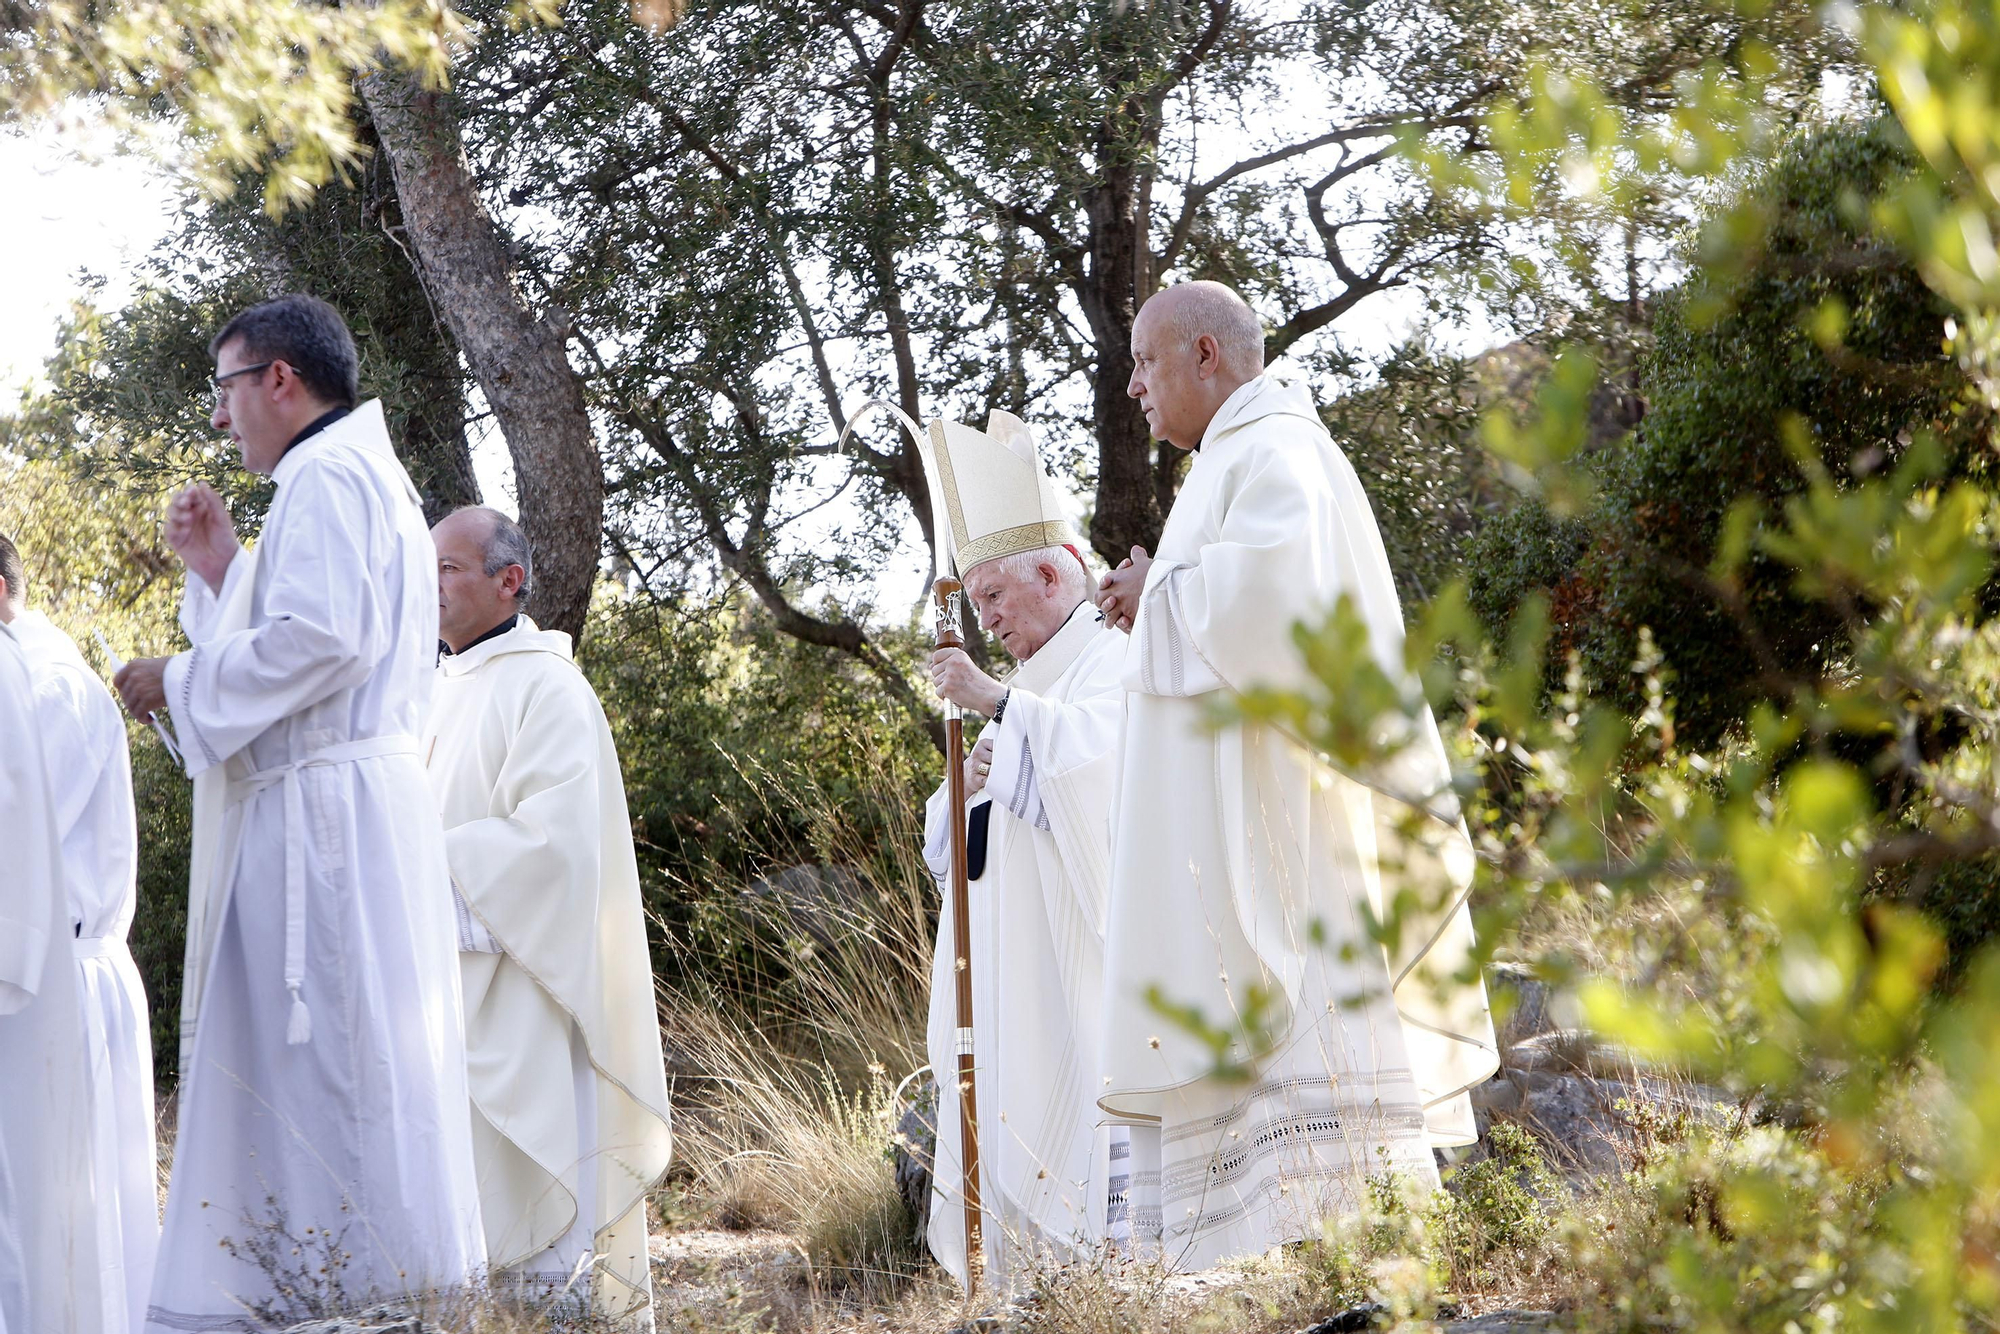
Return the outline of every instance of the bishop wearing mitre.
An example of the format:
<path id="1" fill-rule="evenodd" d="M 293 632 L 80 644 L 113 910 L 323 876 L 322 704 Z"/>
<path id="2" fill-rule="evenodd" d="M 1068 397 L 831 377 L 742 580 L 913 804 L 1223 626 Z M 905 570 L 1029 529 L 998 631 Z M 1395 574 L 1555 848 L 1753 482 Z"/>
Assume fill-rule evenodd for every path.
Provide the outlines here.
<path id="1" fill-rule="evenodd" d="M 945 506 L 943 532 L 982 630 L 995 637 L 1019 665 L 1001 681 L 984 673 L 961 648 L 940 649 L 930 667 L 941 696 L 990 718 L 966 763 L 971 972 L 985 1274 L 1003 1284 L 1038 1262 L 1086 1255 L 1114 1226 L 1114 1181 L 1125 1173 L 1094 1104 L 1108 850 L 1107 821 L 1122 700 L 1122 637 L 1105 629 L 1090 596 L 1094 585 L 1025 423 L 996 411 L 984 431 L 942 420 L 931 434 Z M 963 1283 L 967 1281 L 958 1119 L 955 931 L 947 894 L 934 959 L 927 1046 L 940 1089 L 928 1241 L 933 1254 Z M 926 857 L 942 884 L 949 873 L 949 807 L 942 786 L 928 802 Z"/>
<path id="2" fill-rule="evenodd" d="M 49 772 L 69 905 L 62 924 L 74 950 L 92 1092 L 88 1129 L 97 1188 L 98 1254 L 106 1334 L 124 1334 L 142 1328 L 159 1233 L 151 1033 L 144 989 L 126 940 L 136 907 L 137 840 L 126 728 L 117 703 L 67 635 L 43 614 L 28 608 L 24 563 L 10 538 L 0 534 L 0 621 L 11 625 L 29 663 L 44 749 L 60 759 Z"/>
<path id="3" fill-rule="evenodd" d="M 164 535 L 190 569 L 181 616 L 190 651 L 127 663 L 114 680 L 135 717 L 167 708 L 195 789 L 177 1138 L 147 1328 L 155 1331 L 234 1330 L 342 1302 L 360 1304 L 464 1286 L 485 1268 L 466 1095 L 463 1031 L 443 840 L 417 743 L 431 695 L 437 616 L 436 559 L 415 488 L 395 455 L 379 400 L 358 401 L 358 353 L 342 319 L 326 302 L 293 294 L 241 311 L 214 338 L 214 425 L 238 443 L 246 469 L 276 484 L 256 550 L 240 548 L 225 502 L 206 484 L 186 489 L 170 504 Z"/>
<path id="4" fill-rule="evenodd" d="M 106 1329 L 98 1250 L 97 1192 L 88 1126 L 91 1095 L 83 1005 L 76 965 L 57 812 L 29 660 L 12 626 L 0 621 L 0 848 L 6 863 L 0 870 L 0 1334 L 97 1334 Z"/>
<path id="5" fill-rule="evenodd" d="M 1151 559 L 1142 549 L 1104 579 L 1098 605 L 1130 637 L 1123 670 L 1128 703 L 1115 804 L 1099 1106 L 1157 1145 L 1158 1241 L 1166 1264 L 1189 1269 L 1319 1234 L 1324 1221 L 1358 1210 L 1371 1175 L 1435 1186 L 1434 1149 L 1475 1139 L 1468 1092 L 1498 1066 L 1483 986 L 1459 981 L 1474 945 L 1465 903 L 1473 853 L 1451 793 L 1443 744 L 1402 663 L 1403 621 L 1384 547 L 1356 473 L 1329 437 L 1306 390 L 1264 372 L 1262 330 L 1252 310 L 1228 287 L 1200 281 L 1168 289 L 1145 303 L 1133 328 L 1131 385 L 1155 437 L 1197 452 Z M 1210 705 L 1256 685 L 1315 691 L 1290 632 L 1300 620 L 1318 625 L 1345 597 L 1366 625 L 1374 658 L 1413 704 L 1382 723 L 1389 745 L 1380 764 L 1344 773 L 1273 725 L 1217 722 Z M 1406 908 L 1393 949 L 1377 942 L 1364 924 L 1400 900 Z"/>
<path id="6" fill-rule="evenodd" d="M 668 1094 L 632 833 L 614 740 L 595 692 L 572 659 L 569 635 L 540 629 L 522 612 L 533 584 L 532 552 L 519 526 L 493 509 L 462 508 L 437 524 L 440 649 L 435 699 L 424 745 L 428 772 L 445 824 L 467 1030 L 468 1075 L 479 1188 L 494 1282 L 574 1300 L 623 1325 L 652 1326 L 645 1201 L 668 1167 L 671 1145 Z"/>

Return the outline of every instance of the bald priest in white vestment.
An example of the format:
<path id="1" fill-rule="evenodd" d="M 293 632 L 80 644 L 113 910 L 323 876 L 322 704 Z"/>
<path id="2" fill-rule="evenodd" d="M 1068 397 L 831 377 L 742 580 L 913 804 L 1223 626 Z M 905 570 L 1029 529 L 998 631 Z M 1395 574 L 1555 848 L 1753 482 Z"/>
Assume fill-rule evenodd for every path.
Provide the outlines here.
<path id="1" fill-rule="evenodd" d="M 90 1135 L 79 1130 L 89 1124 L 91 1092 L 84 1021 L 57 823 L 56 792 L 49 777 L 29 661 L 12 626 L 0 622 L 0 850 L 6 858 L 0 870 L 0 1334 L 97 1334 L 106 1329 L 98 1257 L 98 1220 Z"/>
<path id="2" fill-rule="evenodd" d="M 1111 1165 L 1094 1103 L 1112 767 L 1123 703 L 1120 673 L 1124 637 L 1106 631 L 1090 597 L 1094 587 L 1025 424 L 996 411 L 983 432 L 947 421 L 931 436 L 945 492 L 947 539 L 978 620 L 1020 663 L 1004 682 L 988 677 L 961 649 L 940 649 L 931 659 L 932 678 L 942 696 L 990 718 L 967 762 L 970 940 L 985 1266 L 987 1281 L 1006 1283 L 1038 1260 L 1065 1261 L 1087 1253 L 1107 1235 L 1107 1197 L 1124 1164 Z M 927 1046 L 940 1091 L 928 1241 L 934 1256 L 964 1284 L 966 1269 L 956 1058 L 954 923 L 947 893 L 934 959 Z M 928 802 L 926 857 L 941 884 L 949 885 L 949 816 L 942 786 Z"/>
<path id="3" fill-rule="evenodd" d="M 169 508 L 165 537 L 191 569 L 182 614 L 192 651 L 128 663 L 115 682 L 136 717 L 167 707 L 195 790 L 178 1133 L 147 1328 L 160 1331 L 257 1329 L 286 1322 L 312 1301 L 370 1302 L 462 1286 L 485 1268 L 474 1174 L 450 889 L 442 836 L 417 740 L 432 693 L 437 621 L 436 558 L 415 490 L 390 445 L 379 400 L 358 405 L 355 346 L 338 314 L 317 299 L 289 295 L 239 313 L 215 338 L 216 426 L 238 441 L 247 470 L 272 477 L 276 490 L 255 552 L 240 549 L 223 500 L 204 484 L 180 493 Z"/>
<path id="4" fill-rule="evenodd" d="M 159 1232 L 154 1091 L 150 1025 L 144 989 L 126 940 L 136 907 L 137 842 L 126 724 L 118 704 L 68 636 L 41 613 L 27 609 L 24 564 L 11 539 L 0 534 L 0 623 L 10 624 L 29 663 L 43 747 L 54 760 L 49 773 L 69 906 L 62 926 L 74 949 L 92 1091 L 89 1132 L 97 1191 L 98 1253 L 106 1334 L 122 1334 L 142 1328 Z"/>
<path id="5" fill-rule="evenodd" d="M 1495 1043 L 1481 983 L 1451 984 L 1473 946 L 1464 900 L 1473 855 L 1449 788 L 1446 758 L 1428 709 L 1420 711 L 1391 762 L 1345 775 L 1270 725 L 1205 726 L 1208 704 L 1251 685 L 1312 688 L 1290 631 L 1301 619 L 1316 624 L 1346 595 L 1367 624 L 1379 665 L 1403 681 L 1401 612 L 1382 541 L 1356 474 L 1322 427 L 1308 392 L 1262 372 L 1262 330 L 1247 304 L 1218 283 L 1188 283 L 1152 297 L 1134 323 L 1132 384 L 1155 437 L 1197 451 L 1152 560 L 1142 551 L 1105 579 L 1098 604 L 1130 637 L 1123 681 L 1129 693 L 1116 802 L 1106 965 L 1102 1108 L 1159 1134 L 1159 1229 L 1165 1262 L 1186 1269 L 1319 1234 L 1323 1220 L 1358 1208 L 1367 1177 L 1389 1171 L 1435 1186 L 1433 1150 L 1476 1138 L 1467 1092 L 1497 1068 Z M 1368 939 L 1363 908 L 1379 911 L 1407 888 L 1427 904 L 1404 921 L 1394 953 Z M 1238 1031 L 1225 1078 L 1211 1049 L 1154 1003 L 1193 1007 L 1212 1027 Z M 1260 1017 L 1249 1002 L 1255 987 L 1272 1000 Z"/>
<path id="6" fill-rule="evenodd" d="M 443 819 L 457 918 L 475 1154 L 494 1282 L 571 1296 L 619 1323 L 652 1326 L 645 1197 L 669 1166 L 671 1143 L 668 1092 L 631 828 L 615 744 L 595 692 L 572 660 L 569 635 L 540 629 L 522 613 L 534 569 L 527 541 L 513 520 L 476 506 L 453 513 L 433 530 L 439 559 L 441 659 L 424 753 Z"/>

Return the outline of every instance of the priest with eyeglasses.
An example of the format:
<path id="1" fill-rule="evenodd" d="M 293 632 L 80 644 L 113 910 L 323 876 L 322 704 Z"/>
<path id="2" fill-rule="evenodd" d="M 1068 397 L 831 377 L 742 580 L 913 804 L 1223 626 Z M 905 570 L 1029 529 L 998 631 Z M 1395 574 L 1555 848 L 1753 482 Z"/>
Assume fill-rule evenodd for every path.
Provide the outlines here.
<path id="1" fill-rule="evenodd" d="M 147 1328 L 163 1332 L 255 1328 L 328 1305 L 397 1299 L 467 1285 L 486 1265 L 467 1108 L 463 1031 L 443 834 L 419 756 L 418 737 L 431 696 L 437 620 L 436 559 L 417 493 L 391 445 L 380 401 L 359 402 L 357 350 L 339 314 L 319 299 L 291 294 L 242 311 L 215 336 L 215 426 L 239 444 L 245 469 L 276 484 L 256 550 L 241 548 L 224 501 L 204 483 L 181 492 L 170 505 L 165 537 L 190 570 L 182 613 L 190 651 L 128 663 L 115 682 L 136 718 L 167 710 L 195 790 L 178 1134 Z"/>

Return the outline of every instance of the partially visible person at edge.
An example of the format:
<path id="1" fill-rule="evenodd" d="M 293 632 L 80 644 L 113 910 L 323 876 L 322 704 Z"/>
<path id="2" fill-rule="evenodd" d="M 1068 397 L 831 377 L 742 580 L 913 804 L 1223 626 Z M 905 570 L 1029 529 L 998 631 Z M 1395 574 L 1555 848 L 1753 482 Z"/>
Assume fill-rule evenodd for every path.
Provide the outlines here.
<path id="1" fill-rule="evenodd" d="M 0 622 L 0 835 L 6 863 L 0 881 L 0 1307 L 0 1330 L 41 1334 L 99 1334 L 107 1328 L 98 1250 L 100 1232 L 90 1137 L 91 1093 L 82 991 L 75 959 L 54 786 L 28 659 L 11 624 Z"/>
<path id="2" fill-rule="evenodd" d="M 170 506 L 164 535 L 189 569 L 181 619 L 194 648 L 177 656 L 129 662 L 114 682 L 136 718 L 167 707 L 195 793 L 195 878 L 191 876 L 179 1128 L 147 1329 L 161 1331 L 241 1329 L 247 1311 L 281 1319 L 316 1299 L 361 1303 L 462 1286 L 485 1268 L 474 1173 L 452 911 L 442 832 L 421 762 L 417 739 L 432 692 L 437 622 L 436 557 L 415 491 L 389 440 L 379 400 L 358 404 L 357 350 L 339 314 L 312 296 L 288 295 L 241 311 L 214 337 L 215 426 L 239 445 L 244 468 L 277 484 L 256 551 L 240 548 L 224 501 L 205 483 L 181 491 Z"/>
<path id="3" fill-rule="evenodd" d="M 1468 1090 L 1495 1071 L 1498 1056 L 1482 986 L 1451 984 L 1474 944 L 1465 902 L 1473 853 L 1450 790 L 1445 752 L 1427 708 L 1408 717 L 1391 755 L 1365 771 L 1338 773 L 1277 727 L 1256 723 L 1204 726 L 1209 701 L 1255 686 L 1303 689 L 1310 684 L 1291 627 L 1320 621 L 1346 598 L 1367 626 L 1374 658 L 1392 680 L 1403 680 L 1401 611 L 1380 534 L 1354 470 L 1326 433 L 1307 390 L 1264 371 L 1262 327 L 1242 298 L 1221 284 L 1194 281 L 1155 294 L 1134 322 L 1130 387 L 1155 437 L 1197 453 L 1152 558 L 1140 549 L 1102 581 L 1097 602 L 1109 621 L 1130 634 L 1124 665 L 1127 709 L 1115 803 L 1099 1105 L 1157 1151 L 1158 1248 L 1167 1265 L 1192 1269 L 1321 1233 L 1323 1221 L 1361 1209 L 1368 1178 L 1389 1171 L 1436 1186 L 1433 1148 L 1474 1141 Z M 1424 906 L 1404 920 L 1394 953 L 1369 936 L 1365 917 L 1412 888 Z M 1195 1032 L 1167 1020 L 1148 996 L 1236 1030 L 1223 1058 Z M 1403 816 L 1423 814 L 1413 838 Z"/>
<path id="4" fill-rule="evenodd" d="M 540 629 L 523 611 L 532 588 L 533 557 L 521 528 L 497 511 L 472 506 L 449 515 L 432 530 L 438 556 L 440 658 L 423 753 L 445 826 L 466 1022 L 471 1117 L 482 1209 L 494 1286 L 590 1309 L 625 1328 L 653 1328 L 645 1198 L 669 1167 L 671 1136 L 665 1069 L 631 825 L 615 743 L 595 692 L 572 660 L 569 635 Z"/>
<path id="5" fill-rule="evenodd" d="M 11 626 L 28 660 L 44 750 L 59 759 L 50 769 L 68 905 L 66 926 L 75 954 L 92 1091 L 88 1130 L 97 1194 L 98 1258 L 106 1334 L 124 1334 L 142 1328 L 159 1234 L 154 1090 L 150 1023 L 146 996 L 126 939 L 136 908 L 137 837 L 126 727 L 116 701 L 64 631 L 28 605 L 25 566 L 12 540 L 0 533 L 0 622 Z"/>

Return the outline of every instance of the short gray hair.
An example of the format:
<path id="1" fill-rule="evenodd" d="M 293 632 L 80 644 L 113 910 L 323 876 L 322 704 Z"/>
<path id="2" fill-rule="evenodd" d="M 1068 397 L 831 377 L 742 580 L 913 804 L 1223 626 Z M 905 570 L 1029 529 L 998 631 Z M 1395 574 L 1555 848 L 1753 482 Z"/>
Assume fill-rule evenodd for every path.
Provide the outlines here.
<path id="1" fill-rule="evenodd" d="M 1167 290 L 1181 294 L 1170 317 L 1169 334 L 1184 346 L 1192 344 L 1205 334 L 1215 337 L 1225 366 L 1239 373 L 1254 375 L 1264 370 L 1264 329 L 1255 312 L 1237 292 L 1220 282 L 1201 280 L 1179 284 Z"/>
<path id="2" fill-rule="evenodd" d="M 981 563 L 981 567 L 990 566 L 1011 582 L 1026 582 L 1036 578 L 1038 567 L 1046 562 L 1057 571 L 1059 590 L 1080 600 L 1089 593 L 1089 576 L 1080 556 L 1067 547 L 1053 546 L 1003 556 Z"/>
<path id="3" fill-rule="evenodd" d="M 485 516 L 491 521 L 483 547 L 482 573 L 490 577 L 497 575 L 509 565 L 519 565 L 523 571 L 523 578 L 515 596 L 517 608 L 526 606 L 532 590 L 533 569 L 531 548 L 524 532 L 516 522 L 504 514 L 488 507 L 472 505 L 455 510 L 454 514 L 472 512 Z"/>

